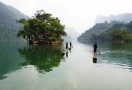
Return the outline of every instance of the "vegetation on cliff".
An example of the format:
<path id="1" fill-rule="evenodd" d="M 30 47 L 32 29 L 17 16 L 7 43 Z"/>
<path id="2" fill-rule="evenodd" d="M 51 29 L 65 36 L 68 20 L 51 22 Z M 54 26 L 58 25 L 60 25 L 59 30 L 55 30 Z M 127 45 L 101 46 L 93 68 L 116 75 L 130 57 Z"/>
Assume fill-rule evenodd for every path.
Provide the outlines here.
<path id="1" fill-rule="evenodd" d="M 17 36 L 16 38 L 18 30 L 22 25 L 16 22 L 16 19 L 24 18 L 28 18 L 29 17 L 23 14 L 18 10 L 1 2 L 0 3 L 0 40 L 16 40 Z"/>
<path id="2" fill-rule="evenodd" d="M 19 20 L 16 21 L 20 23 L 21 23 L 25 26 L 21 29 L 20 29 L 17 35 L 18 37 L 22 37 L 28 41 L 30 42 L 28 43 L 51 43 L 56 42 L 61 43 L 62 41 L 61 36 L 65 36 L 66 34 L 66 32 L 64 30 L 65 26 L 61 24 L 59 19 L 56 17 L 52 17 L 52 14 L 44 12 L 43 10 L 39 10 L 41 11 L 37 11 L 32 18 L 27 19 L 27 20 L 23 18 Z"/>
<path id="3" fill-rule="evenodd" d="M 117 21 L 111 21 L 111 23 L 107 23 L 106 21 L 103 23 L 99 23 L 95 25 L 89 30 L 85 31 L 85 33 L 83 33 L 80 37 L 79 35 L 78 40 L 83 40 L 98 41 L 106 41 L 121 42 L 131 42 L 132 40 L 132 22 L 128 23 L 121 22 Z"/>

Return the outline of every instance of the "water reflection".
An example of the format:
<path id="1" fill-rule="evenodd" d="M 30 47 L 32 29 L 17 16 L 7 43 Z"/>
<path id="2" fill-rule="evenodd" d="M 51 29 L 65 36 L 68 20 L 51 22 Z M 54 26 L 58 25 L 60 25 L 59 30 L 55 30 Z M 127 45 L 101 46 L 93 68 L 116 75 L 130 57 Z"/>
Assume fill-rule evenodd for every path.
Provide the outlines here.
<path id="1" fill-rule="evenodd" d="M 97 52 L 98 58 L 98 64 L 104 64 L 104 63 L 112 65 L 116 68 L 118 67 L 124 69 L 128 69 L 132 70 L 132 43 L 123 43 L 125 44 L 121 43 L 123 44 L 119 43 L 121 44 L 117 43 L 118 44 L 109 42 L 105 42 L 101 43 L 103 42 L 98 42 L 98 48 L 99 52 Z M 91 47 L 92 47 L 92 46 L 94 42 L 90 42 L 83 40 L 85 41 L 79 41 L 82 43 Z M 95 61 L 96 63 L 96 60 L 94 60 L 93 59 L 93 64 L 94 62 Z"/>
<path id="2" fill-rule="evenodd" d="M 100 55 L 100 60 L 103 60 L 99 63 L 105 63 L 114 65 L 118 65 L 120 67 L 124 69 L 128 69 L 132 70 L 132 55 L 125 54 L 121 53 L 120 54 L 118 53 L 108 53 Z M 120 52 L 122 52 L 121 50 Z"/>
<path id="3" fill-rule="evenodd" d="M 67 55 L 63 56 L 61 53 L 61 46 L 39 45 L 41 46 L 27 46 L 23 48 L 16 48 L 15 45 L 10 46 L 6 45 L 7 48 L 1 47 L 3 48 L 0 48 L 2 52 L 1 51 L 2 56 L 0 58 L 0 65 L 2 65 L 0 72 L 1 74 L 1 70 L 6 71 L 7 78 L 3 80 L 0 80 L 0 90 L 15 90 L 13 89 L 20 90 L 71 90 L 123 90 L 131 90 L 132 86 L 131 87 L 132 79 L 132 74 L 128 68 L 126 66 L 130 64 L 132 62 L 131 55 L 126 54 L 126 56 L 120 56 L 124 54 L 115 54 L 117 53 L 112 54 L 114 50 L 111 49 L 109 44 L 105 46 L 104 42 L 102 46 L 100 43 L 99 48 L 98 48 L 102 55 L 98 55 L 97 58 L 98 61 L 94 60 L 94 63 L 99 63 L 97 64 L 93 64 L 93 50 L 92 45 L 94 44 L 89 44 L 83 45 L 85 44 L 78 44 L 74 45 L 74 49 L 72 49 L 72 53 L 71 54 L 69 50 L 68 52 L 68 59 L 62 59 Z M 20 69 L 16 70 L 16 65 L 20 65 Z M 118 67 L 121 66 L 128 69 L 116 68 L 114 67 Z M 106 53 L 104 52 L 108 50 L 111 52 Z M 126 50 L 126 53 L 130 53 L 129 50 Z M 120 49 L 118 49 L 114 52 L 120 51 Z M 66 60 L 66 62 L 61 62 L 62 60 Z M 114 64 L 120 63 L 121 61 L 122 63 L 118 65 Z M 24 60 L 21 63 L 20 60 Z M 103 62 L 105 61 L 109 62 L 107 63 Z M 25 67 L 21 67 L 22 64 Z M 41 73 L 37 72 L 41 70 Z M 49 69 L 49 73 L 45 73 L 48 72 L 48 71 Z M 4 54 L 4 58 L 2 58 L 3 56 Z M 5 70 L 5 68 L 7 69 L 9 70 Z M 115 57 L 112 56 L 115 55 Z M 8 57 L 10 58 L 5 58 Z M 56 67 L 58 68 L 53 68 Z M 37 68 L 38 70 L 35 69 Z M 12 73 L 7 73 L 10 72 Z"/>
<path id="4" fill-rule="evenodd" d="M 69 48 L 62 51 L 62 56 L 66 57 L 64 56 L 66 56 L 67 59 L 68 57 L 69 51 L 71 53 L 73 47 L 69 47 Z"/>
<path id="5" fill-rule="evenodd" d="M 132 44 L 131 43 L 125 44 L 115 44 L 111 43 L 113 44 L 105 44 L 103 45 L 99 44 L 101 45 L 100 50 L 101 52 L 100 59 L 102 59 L 102 63 L 104 63 L 104 62 L 108 64 L 111 64 L 119 66 L 119 67 L 124 69 L 128 69 L 132 70 L 132 46 L 131 48 Z"/>
<path id="6" fill-rule="evenodd" d="M 93 57 L 93 63 L 97 63 L 97 52 L 98 51 L 94 52 Z"/>
<path id="7" fill-rule="evenodd" d="M 93 58 L 93 63 L 97 63 L 97 58 Z"/>
<path id="8" fill-rule="evenodd" d="M 8 42 L 10 41 L 0 41 L 0 80 L 3 79 L 7 78 L 8 77 L 4 74 L 7 74 L 16 70 L 20 69 L 22 67 L 18 64 L 21 62 L 23 62 L 23 60 L 19 55 L 17 49 L 25 45 L 25 43 L 24 42 L 12 41 Z"/>
<path id="9" fill-rule="evenodd" d="M 68 59 L 68 52 L 66 52 L 66 56 Z"/>
<path id="10" fill-rule="evenodd" d="M 59 45 L 32 45 L 28 47 L 26 47 L 23 49 L 18 49 L 18 53 L 19 52 L 21 56 L 25 57 L 26 61 L 20 64 L 23 66 L 32 65 L 34 65 L 40 73 L 43 73 L 52 71 L 54 67 L 58 67 L 61 61 L 62 59 L 63 61 L 63 55 L 60 53 L 62 52 L 61 47 L 63 46 Z"/>

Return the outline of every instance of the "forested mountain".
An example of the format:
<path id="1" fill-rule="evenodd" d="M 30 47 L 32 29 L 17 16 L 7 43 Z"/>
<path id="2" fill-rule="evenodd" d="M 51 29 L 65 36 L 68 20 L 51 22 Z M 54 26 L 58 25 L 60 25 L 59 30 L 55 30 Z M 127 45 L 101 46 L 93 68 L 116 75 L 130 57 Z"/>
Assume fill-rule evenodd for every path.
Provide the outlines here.
<path id="1" fill-rule="evenodd" d="M 21 13 L 21 12 L 14 8 L 10 6 L 3 4 L 5 3 L 0 2 L 0 40 L 11 40 L 16 39 L 16 35 L 21 26 L 21 24 L 18 24 L 16 21 L 16 19 L 24 18 L 28 18 L 29 17 L 25 15 Z"/>
<path id="2" fill-rule="evenodd" d="M 122 23 L 122 21 L 126 23 L 130 23 L 131 20 L 132 22 L 132 13 L 122 13 L 124 14 L 115 15 L 111 15 L 107 17 L 108 16 L 98 15 L 95 20 L 95 24 L 98 23 L 104 23 L 102 22 L 107 21 L 109 23 L 112 21 L 116 20 L 117 21 L 121 21 Z"/>
<path id="3" fill-rule="evenodd" d="M 116 15 L 111 15 L 107 17 L 102 15 L 98 15 L 95 20 L 95 25 L 91 28 L 88 30 L 87 30 L 80 36 L 78 38 L 79 42 L 81 40 L 99 41 L 108 41 L 121 42 L 125 42 L 132 41 L 132 33 L 131 35 L 132 31 L 132 13 L 126 13 L 122 14 Z"/>
<path id="4" fill-rule="evenodd" d="M 106 20 L 104 23 L 98 23 L 92 27 L 92 28 L 88 30 L 83 33 L 82 34 L 82 35 L 78 37 L 79 42 L 80 41 L 83 40 L 98 41 L 107 41 L 122 42 L 127 42 L 132 41 L 132 20 L 130 23 L 126 23 L 117 21 L 111 21 L 109 24 Z"/>
<path id="5" fill-rule="evenodd" d="M 97 35 L 102 32 L 107 30 L 115 24 L 119 22 L 115 21 L 110 22 L 112 23 L 108 23 L 107 21 L 103 23 L 98 23 L 88 30 L 87 30 L 83 33 L 81 33 L 83 34 L 78 37 L 78 40 L 91 40 L 89 39 L 93 36 L 91 35 Z"/>

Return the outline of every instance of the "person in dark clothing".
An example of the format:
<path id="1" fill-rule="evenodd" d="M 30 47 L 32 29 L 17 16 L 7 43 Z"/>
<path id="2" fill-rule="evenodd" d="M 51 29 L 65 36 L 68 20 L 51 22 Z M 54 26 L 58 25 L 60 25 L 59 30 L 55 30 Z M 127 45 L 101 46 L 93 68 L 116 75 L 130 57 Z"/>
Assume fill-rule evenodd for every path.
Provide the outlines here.
<path id="1" fill-rule="evenodd" d="M 97 54 L 96 51 L 97 53 L 97 44 L 96 43 L 93 45 L 94 49 L 94 57 L 92 58 L 96 58 Z"/>
<path id="2" fill-rule="evenodd" d="M 70 41 L 70 49 L 72 47 L 72 43 Z"/>
<path id="3" fill-rule="evenodd" d="M 96 43 L 93 45 L 94 49 L 94 54 L 97 50 L 97 44 Z"/>
<path id="4" fill-rule="evenodd" d="M 66 42 L 66 49 L 68 49 L 68 42 Z"/>

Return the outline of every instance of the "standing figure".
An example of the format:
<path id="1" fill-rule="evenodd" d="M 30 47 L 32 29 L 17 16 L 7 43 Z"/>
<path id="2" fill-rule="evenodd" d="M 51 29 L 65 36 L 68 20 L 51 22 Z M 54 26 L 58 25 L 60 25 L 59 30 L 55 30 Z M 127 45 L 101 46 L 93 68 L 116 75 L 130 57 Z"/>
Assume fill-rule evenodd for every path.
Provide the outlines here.
<path id="1" fill-rule="evenodd" d="M 70 49 L 72 47 L 72 43 L 70 41 Z"/>
<path id="2" fill-rule="evenodd" d="M 97 50 L 97 44 L 96 43 L 93 45 L 94 49 L 94 58 L 96 58 Z"/>
<path id="3" fill-rule="evenodd" d="M 68 49 L 68 42 L 66 42 L 66 49 Z"/>

